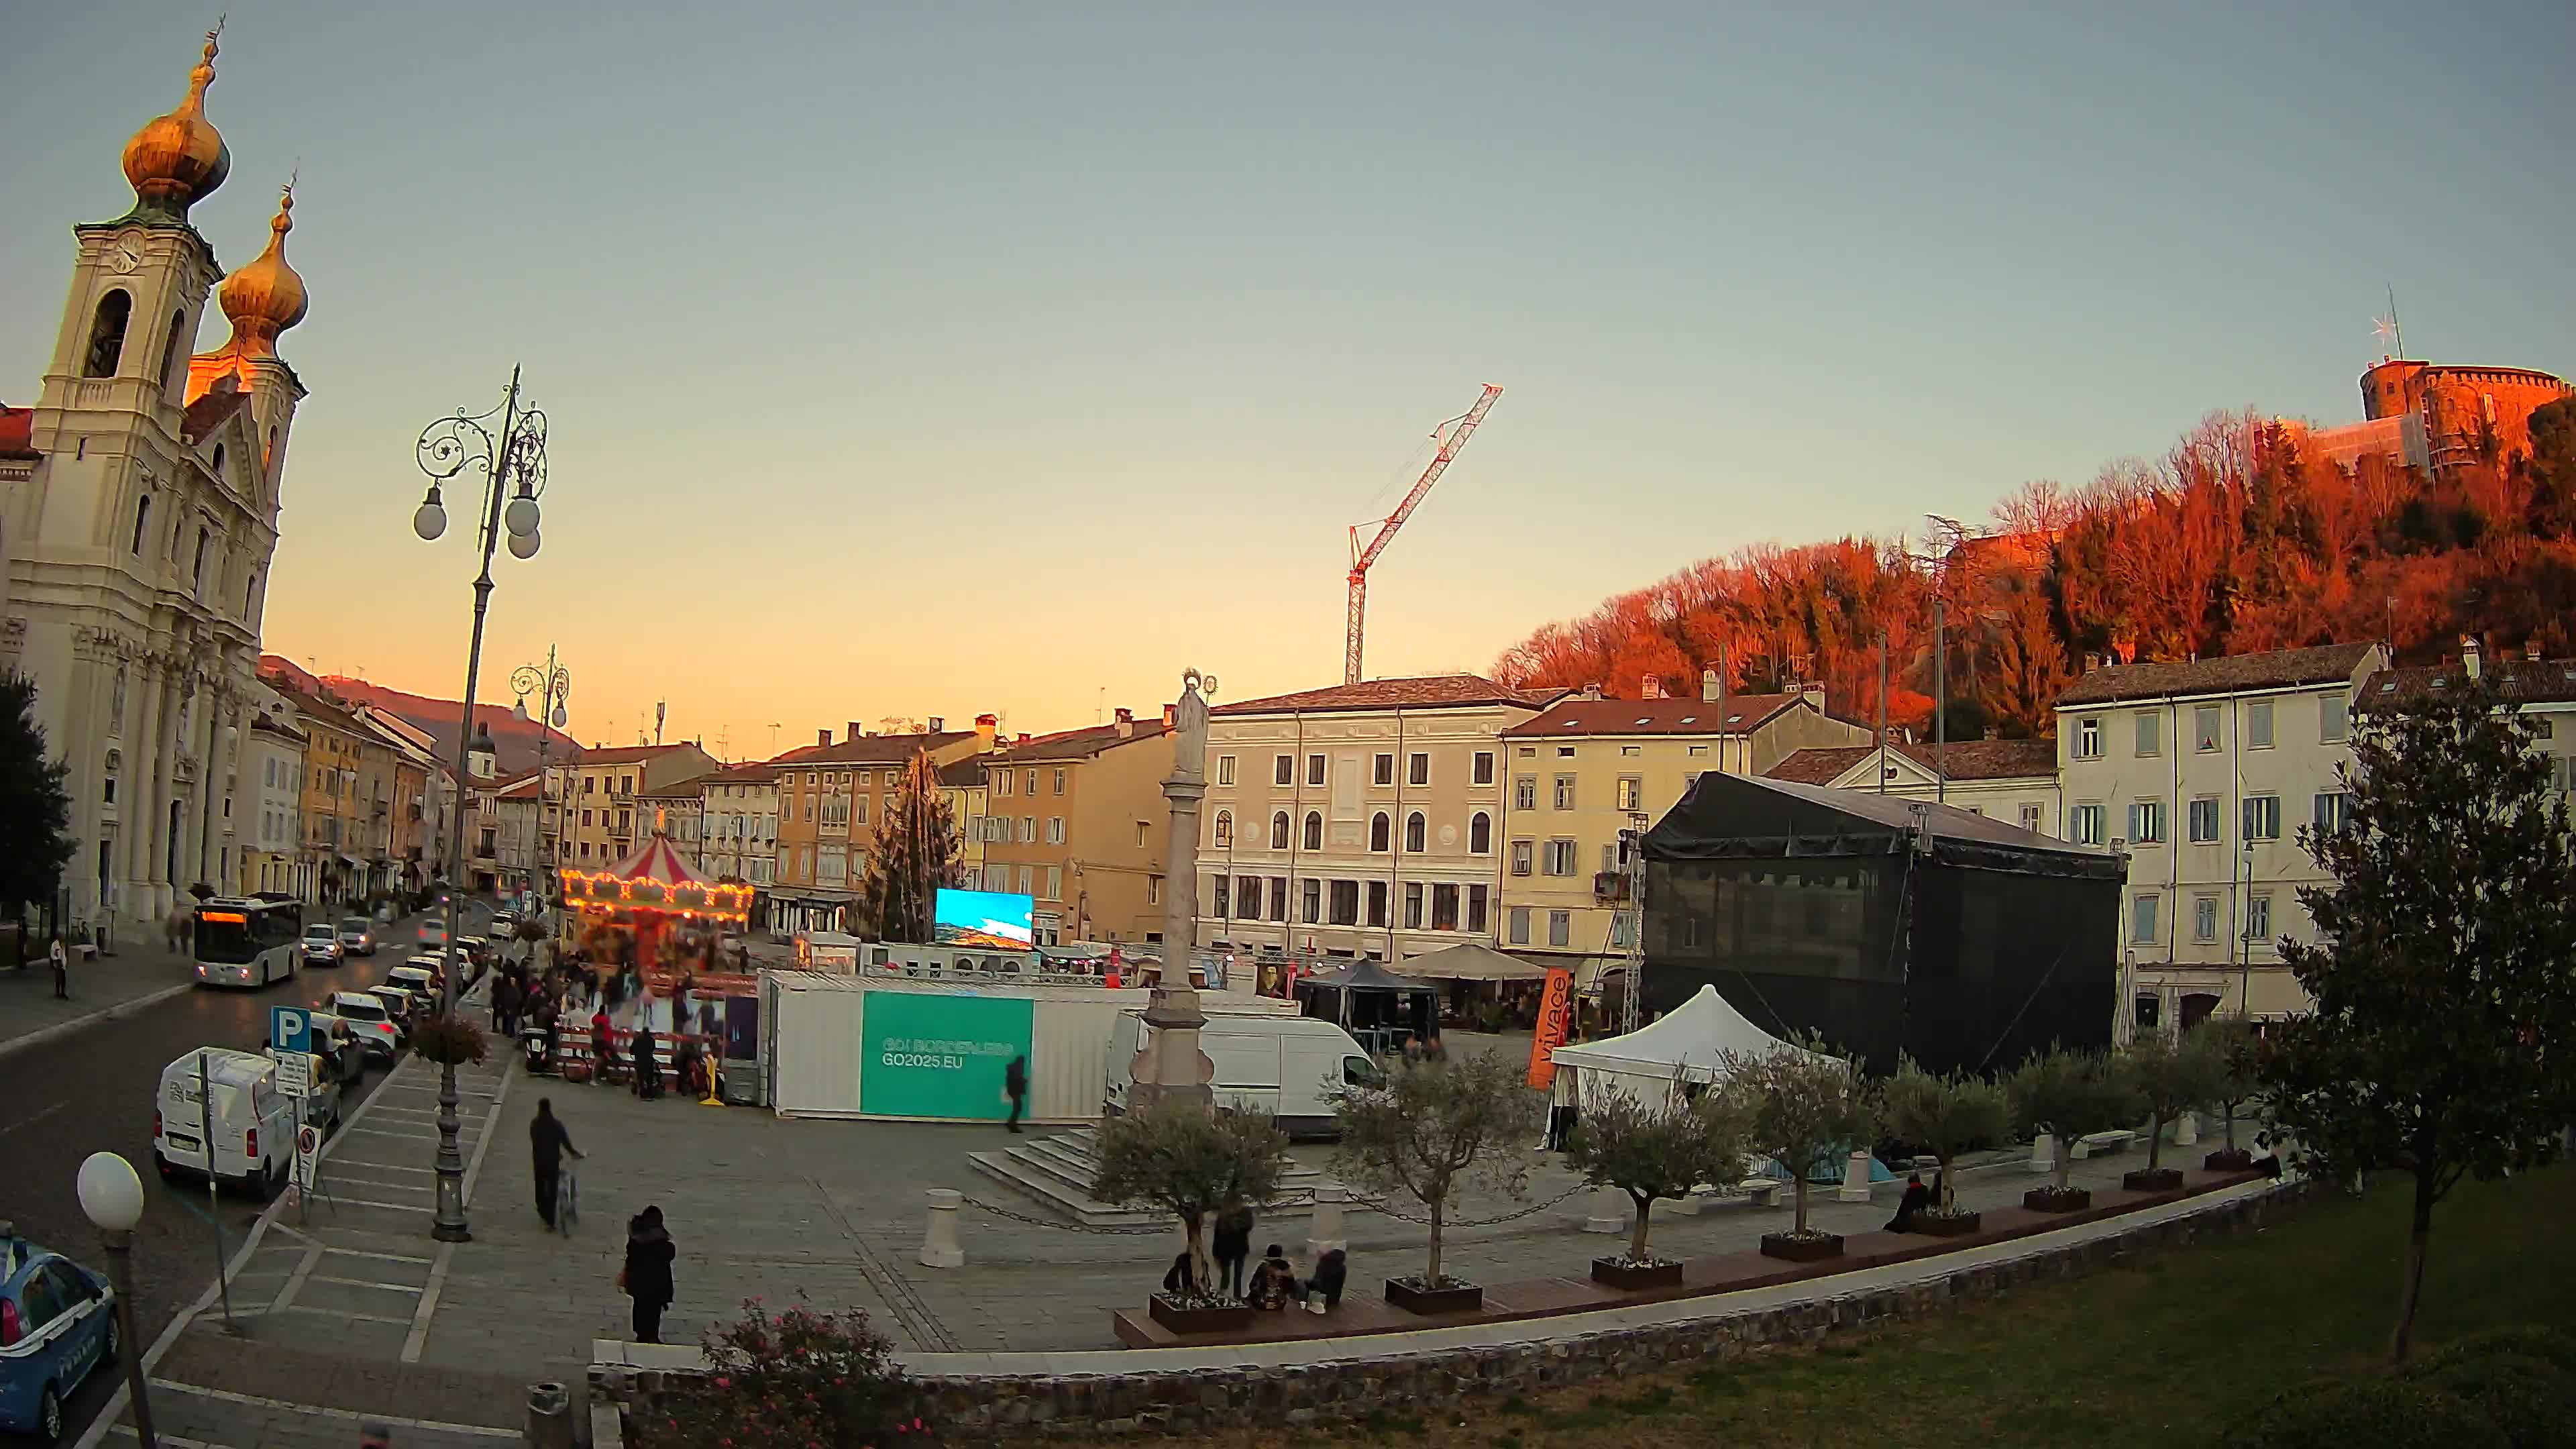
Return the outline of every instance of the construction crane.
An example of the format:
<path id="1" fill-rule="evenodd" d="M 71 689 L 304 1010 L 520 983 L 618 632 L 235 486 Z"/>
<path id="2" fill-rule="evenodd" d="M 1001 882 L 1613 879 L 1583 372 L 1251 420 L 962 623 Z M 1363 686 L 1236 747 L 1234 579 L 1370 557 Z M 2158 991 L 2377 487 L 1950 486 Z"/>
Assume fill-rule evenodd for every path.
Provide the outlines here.
<path id="1" fill-rule="evenodd" d="M 1362 525 L 1350 528 L 1352 563 L 1348 576 L 1345 683 L 1354 686 L 1362 681 L 1362 671 L 1367 572 L 1456 456 L 1500 395 L 1501 386 L 1486 384 L 1474 405 L 1464 414 L 1444 423 L 1432 433 L 1439 442 L 1437 453 L 1397 508 L 1382 522 L 1373 538 L 1363 547 L 1359 537 Z"/>

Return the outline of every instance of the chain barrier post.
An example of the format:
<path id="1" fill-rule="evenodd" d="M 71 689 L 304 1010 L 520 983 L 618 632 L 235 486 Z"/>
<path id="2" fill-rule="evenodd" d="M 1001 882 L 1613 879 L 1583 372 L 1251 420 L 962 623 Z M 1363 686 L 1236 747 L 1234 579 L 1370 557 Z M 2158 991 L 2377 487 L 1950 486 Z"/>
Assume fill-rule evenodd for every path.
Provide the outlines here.
<path id="1" fill-rule="evenodd" d="M 959 1191 L 935 1188 L 927 1190 L 928 1216 L 924 1238 L 919 1253 L 919 1260 L 924 1266 L 942 1269 L 960 1268 L 965 1264 L 965 1255 L 958 1237 L 957 1218 L 963 1196 Z"/>

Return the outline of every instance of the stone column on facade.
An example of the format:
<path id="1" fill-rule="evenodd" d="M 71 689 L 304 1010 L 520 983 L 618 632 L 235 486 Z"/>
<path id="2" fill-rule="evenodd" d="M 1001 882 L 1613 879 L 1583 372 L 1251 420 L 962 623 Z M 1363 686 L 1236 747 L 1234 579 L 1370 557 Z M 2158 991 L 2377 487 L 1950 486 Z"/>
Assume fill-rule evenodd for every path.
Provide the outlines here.
<path id="1" fill-rule="evenodd" d="M 176 667 L 165 661 L 153 668 L 151 730 L 145 737 L 149 746 L 140 753 L 136 772 L 149 782 L 135 824 L 137 859 L 127 891 L 126 916 L 146 935 L 165 918 L 168 909 L 162 898 L 161 876 L 166 863 L 170 804 L 178 798 L 172 742 L 178 733 L 180 693 Z"/>
<path id="2" fill-rule="evenodd" d="M 1214 684 L 1192 668 L 1183 674 L 1184 689 L 1175 708 L 1173 768 L 1161 787 L 1168 803 L 1170 834 L 1166 860 L 1162 973 L 1142 1020 L 1154 1034 L 1134 1059 L 1132 1099 L 1140 1109 L 1163 1103 L 1185 1103 L 1204 1110 L 1212 1105 L 1214 1065 L 1199 1045 L 1199 1032 L 1206 1020 L 1190 977 L 1194 948 L 1195 880 L 1200 803 L 1205 794 L 1204 765 L 1208 728 L 1204 688 Z"/>

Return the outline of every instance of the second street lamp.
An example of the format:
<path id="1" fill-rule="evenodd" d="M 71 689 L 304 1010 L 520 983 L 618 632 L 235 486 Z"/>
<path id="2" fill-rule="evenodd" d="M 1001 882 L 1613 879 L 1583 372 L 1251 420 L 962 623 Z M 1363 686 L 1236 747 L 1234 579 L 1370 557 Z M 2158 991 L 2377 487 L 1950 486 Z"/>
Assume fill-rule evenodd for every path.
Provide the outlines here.
<path id="1" fill-rule="evenodd" d="M 539 786 L 535 849 L 537 867 L 529 872 L 527 889 L 544 904 L 550 904 L 550 894 L 540 882 L 552 880 L 557 856 L 547 845 L 551 785 L 547 773 L 552 734 L 569 723 L 566 705 L 571 685 L 569 671 L 560 664 L 553 647 L 543 668 L 531 663 L 512 671 L 511 686 L 515 696 L 514 715 L 523 720 L 528 719 L 527 700 L 532 693 L 540 696 L 541 708 L 535 717 L 540 726 L 538 766 Z"/>
<path id="2" fill-rule="evenodd" d="M 546 482 L 546 419 L 542 411 L 522 406 L 519 370 L 515 367 L 502 406 L 475 416 L 461 411 L 425 427 L 416 446 L 417 464 L 431 481 L 413 520 L 415 533 L 426 542 L 442 536 L 447 520 L 440 485 L 479 469 L 484 490 L 477 518 L 480 570 L 474 582 L 473 620 L 454 769 L 460 784 L 473 779 L 468 757 L 474 742 L 474 710 L 495 550 L 506 533 L 511 555 L 526 560 L 538 551 L 539 500 Z M 460 1148 L 456 1064 L 442 1062 L 437 1124 L 440 1138 L 435 1160 L 436 1198 L 433 1237 L 450 1242 L 471 1239 L 463 1197 L 464 1162 Z M 446 937 L 441 995 L 443 1013 L 454 1019 L 462 975 L 458 946 L 462 901 L 456 880 L 447 881 Z M 449 861 L 464 860 L 465 810 L 454 811 Z"/>

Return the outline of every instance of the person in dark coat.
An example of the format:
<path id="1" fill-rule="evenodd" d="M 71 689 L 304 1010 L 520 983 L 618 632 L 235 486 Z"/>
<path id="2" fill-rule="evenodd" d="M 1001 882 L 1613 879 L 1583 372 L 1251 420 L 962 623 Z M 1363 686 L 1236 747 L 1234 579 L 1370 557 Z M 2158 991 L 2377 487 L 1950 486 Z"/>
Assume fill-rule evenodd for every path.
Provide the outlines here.
<path id="1" fill-rule="evenodd" d="M 1006 1066 L 1004 1086 L 1010 1105 L 1006 1126 L 1013 1134 L 1021 1131 L 1019 1124 L 1028 1088 L 1027 1058 L 1023 1055 L 1014 1057 Z"/>
<path id="2" fill-rule="evenodd" d="M 675 1054 L 674 1073 L 679 1089 L 687 1096 L 702 1096 L 698 1074 L 704 1058 L 696 1038 L 688 1036 L 680 1036 Z"/>
<path id="3" fill-rule="evenodd" d="M 639 1027 L 633 1037 L 632 1056 L 635 1090 L 640 1099 L 648 1101 L 657 1099 L 662 1093 L 661 1075 L 656 1052 L 656 1039 L 649 1027 Z"/>
<path id="4" fill-rule="evenodd" d="M 1323 1253 L 1318 1260 L 1310 1285 L 1311 1290 L 1321 1297 L 1322 1305 L 1328 1312 L 1336 1308 L 1345 1286 L 1347 1277 L 1347 1259 L 1345 1250 L 1336 1248 Z"/>
<path id="5" fill-rule="evenodd" d="M 1216 1217 L 1211 1247 L 1216 1270 L 1216 1282 L 1210 1287 L 1239 1298 L 1245 1294 L 1245 1271 L 1250 1252 L 1250 1238 L 1257 1219 L 1248 1203 L 1237 1200 L 1228 1204 Z"/>
<path id="6" fill-rule="evenodd" d="M 599 1008 L 590 1019 L 592 1039 L 592 1066 L 594 1082 L 604 1083 L 610 1079 L 609 1067 L 612 1060 L 610 1019 L 605 1008 Z"/>
<path id="7" fill-rule="evenodd" d="M 1192 1255 L 1185 1249 L 1175 1257 L 1162 1282 L 1162 1290 L 1166 1295 L 1181 1296 L 1193 1292 L 1195 1287 L 1195 1275 Z"/>
<path id="8" fill-rule="evenodd" d="M 1257 1308 L 1267 1311 L 1283 1311 L 1291 1300 L 1302 1302 L 1304 1294 L 1279 1244 L 1271 1244 L 1266 1250 L 1263 1261 L 1254 1272 L 1246 1297 Z"/>
<path id="9" fill-rule="evenodd" d="M 555 1228 L 562 1155 L 568 1152 L 577 1160 L 584 1155 L 571 1143 L 564 1125 L 552 1114 L 550 1098 L 540 1098 L 530 1129 L 536 1207 L 547 1228 Z"/>
<path id="10" fill-rule="evenodd" d="M 658 1206 L 648 1206 L 630 1222 L 621 1282 L 633 1305 L 633 1329 L 637 1343 L 659 1344 L 660 1317 L 674 1295 L 673 1268 L 677 1249 L 663 1224 L 663 1216 Z"/>
<path id="11" fill-rule="evenodd" d="M 1886 1225 L 1885 1230 L 1900 1233 L 1913 1232 L 1913 1220 L 1916 1215 L 1931 1206 L 1933 1202 L 1931 1191 L 1926 1186 L 1918 1173 L 1912 1173 L 1909 1177 L 1896 1213 Z"/>
<path id="12" fill-rule="evenodd" d="M 493 988 L 493 1011 L 502 1034 L 514 1038 L 517 1034 L 517 1022 L 521 1001 L 520 991 L 515 980 L 505 973 Z"/>

